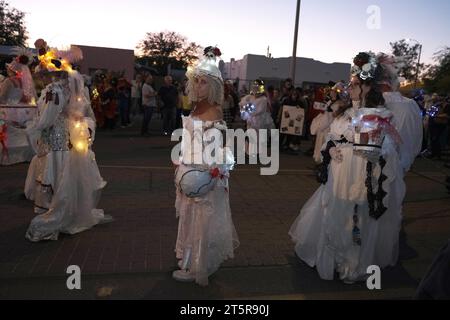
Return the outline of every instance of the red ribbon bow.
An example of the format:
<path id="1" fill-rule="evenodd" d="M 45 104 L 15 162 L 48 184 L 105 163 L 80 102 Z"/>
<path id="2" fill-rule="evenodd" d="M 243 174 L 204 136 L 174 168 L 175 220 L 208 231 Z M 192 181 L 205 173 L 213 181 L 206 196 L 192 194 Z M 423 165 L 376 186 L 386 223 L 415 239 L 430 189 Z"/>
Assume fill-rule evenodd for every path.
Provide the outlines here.
<path id="1" fill-rule="evenodd" d="M 381 128 L 385 130 L 393 139 L 397 144 L 401 144 L 402 140 L 398 132 L 394 126 L 390 123 L 390 118 L 386 118 L 376 115 L 366 115 L 362 117 L 362 121 L 365 122 L 376 122 L 380 124 Z"/>
<path id="2" fill-rule="evenodd" d="M 217 178 L 224 179 L 225 175 L 220 172 L 219 168 L 215 168 L 210 170 L 210 174 L 213 178 Z"/>

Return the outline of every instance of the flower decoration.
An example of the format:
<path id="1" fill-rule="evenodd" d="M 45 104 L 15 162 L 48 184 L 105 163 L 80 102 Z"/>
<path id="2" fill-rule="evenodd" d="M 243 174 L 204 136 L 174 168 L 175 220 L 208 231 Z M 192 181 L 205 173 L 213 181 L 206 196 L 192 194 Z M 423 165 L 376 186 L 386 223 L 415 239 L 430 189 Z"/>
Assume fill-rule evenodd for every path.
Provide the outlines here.
<path id="1" fill-rule="evenodd" d="M 351 72 L 353 76 L 359 76 L 362 80 L 373 79 L 375 76 L 375 72 L 378 65 L 377 61 L 377 57 L 371 52 L 360 52 L 353 60 L 354 64 L 352 67 Z"/>
<path id="2" fill-rule="evenodd" d="M 212 58 L 219 57 L 222 55 L 222 54 L 219 48 L 211 46 L 209 46 L 204 49 L 204 56 Z"/>

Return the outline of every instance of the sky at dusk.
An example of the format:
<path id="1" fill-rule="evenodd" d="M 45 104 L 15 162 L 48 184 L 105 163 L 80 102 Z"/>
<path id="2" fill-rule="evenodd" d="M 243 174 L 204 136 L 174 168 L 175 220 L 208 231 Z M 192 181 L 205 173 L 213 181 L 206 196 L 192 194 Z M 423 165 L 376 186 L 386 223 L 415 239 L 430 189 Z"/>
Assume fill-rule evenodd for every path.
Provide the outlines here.
<path id="1" fill-rule="evenodd" d="M 26 24 L 29 34 L 31 47 L 37 38 L 44 38 L 50 46 L 63 47 L 71 44 L 134 49 L 147 32 L 174 31 L 203 46 L 216 45 L 222 50 L 224 62 L 233 58 L 240 59 L 247 53 L 266 55 L 268 46 L 273 57 L 291 57 L 294 32 L 296 0 L 231 0 L 227 1 L 185 0 L 163 0 L 93 1 L 80 0 L 71 2 L 57 0 L 8 0 L 9 5 L 26 13 Z M 390 51 L 389 42 L 407 38 L 415 39 L 423 45 L 423 60 L 430 64 L 433 53 L 450 44 L 450 1 L 442 0 L 302 0 L 297 55 L 327 62 L 350 62 L 359 51 Z M 369 6 L 377 6 L 380 10 L 379 28 L 368 28 L 367 22 L 375 11 L 367 12 Z"/>

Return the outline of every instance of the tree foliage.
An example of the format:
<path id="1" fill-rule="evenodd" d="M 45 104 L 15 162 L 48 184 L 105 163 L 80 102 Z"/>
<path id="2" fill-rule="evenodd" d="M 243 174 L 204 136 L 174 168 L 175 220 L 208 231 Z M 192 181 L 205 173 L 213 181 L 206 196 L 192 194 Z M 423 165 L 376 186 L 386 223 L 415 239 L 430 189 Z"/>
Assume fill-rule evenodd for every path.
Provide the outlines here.
<path id="1" fill-rule="evenodd" d="M 409 44 L 407 40 L 403 39 L 392 43 L 390 43 L 393 55 L 397 57 L 401 57 L 405 65 L 400 69 L 399 74 L 400 77 L 404 77 L 406 80 L 413 81 L 416 79 L 418 67 L 419 67 L 419 73 L 424 70 L 424 64 L 418 64 L 418 60 L 420 51 L 420 44 L 417 43 L 413 45 Z"/>
<path id="2" fill-rule="evenodd" d="M 25 13 L 14 8 L 11 8 L 7 2 L 3 0 L 0 0 L 0 45 L 19 46 L 25 46 L 28 39 L 28 37 L 24 19 Z"/>
<path id="3" fill-rule="evenodd" d="M 427 72 L 424 80 L 425 84 L 425 88 L 430 92 L 436 92 L 440 94 L 450 94 L 450 47 L 446 47 L 441 50 L 435 53 L 433 57 L 435 64 L 430 67 Z"/>
<path id="4" fill-rule="evenodd" d="M 186 37 L 174 32 L 157 32 L 155 33 L 147 33 L 145 38 L 138 44 L 137 48 L 141 51 L 142 55 L 137 58 L 137 62 L 156 69 L 161 74 L 166 74 L 169 64 L 172 69 L 185 69 L 190 64 L 196 61 L 201 50 L 201 47 L 194 42 L 188 42 Z"/>

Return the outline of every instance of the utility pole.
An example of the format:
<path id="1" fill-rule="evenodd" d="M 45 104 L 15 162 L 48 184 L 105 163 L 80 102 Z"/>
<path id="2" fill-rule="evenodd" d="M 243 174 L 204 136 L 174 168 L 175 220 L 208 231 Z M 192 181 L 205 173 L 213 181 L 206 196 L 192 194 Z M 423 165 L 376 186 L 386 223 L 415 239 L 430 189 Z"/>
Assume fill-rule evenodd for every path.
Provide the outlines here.
<path id="1" fill-rule="evenodd" d="M 300 12 L 301 0 L 297 0 L 296 17 L 294 35 L 293 52 L 291 66 L 291 77 L 293 85 L 295 86 L 296 65 L 297 51 L 298 27 L 299 29 L 299 18 Z"/>
<path id="2" fill-rule="evenodd" d="M 417 85 L 419 76 L 419 71 L 421 58 L 422 50 L 422 44 L 419 43 L 419 52 L 417 68 L 416 73 L 416 77 L 414 87 L 414 89 L 417 89 Z"/>

